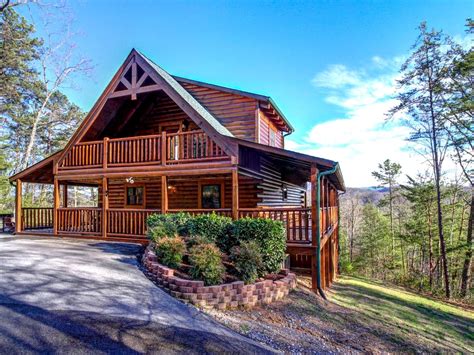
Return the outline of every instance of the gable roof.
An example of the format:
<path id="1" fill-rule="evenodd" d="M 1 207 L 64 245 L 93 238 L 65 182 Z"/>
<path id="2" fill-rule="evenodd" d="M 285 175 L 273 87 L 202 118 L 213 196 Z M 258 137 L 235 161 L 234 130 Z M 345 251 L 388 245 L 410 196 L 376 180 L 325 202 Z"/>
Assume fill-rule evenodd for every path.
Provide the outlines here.
<path id="1" fill-rule="evenodd" d="M 186 90 L 167 72 L 144 55 L 137 51 L 137 53 L 143 57 L 147 62 L 156 72 L 159 75 L 188 103 L 193 107 L 193 109 L 201 115 L 216 131 L 222 135 L 230 137 L 234 137 L 232 133 L 224 126 L 206 109 Z"/>
<path id="2" fill-rule="evenodd" d="M 98 116 L 107 101 L 111 96 L 115 97 L 117 93 L 113 91 L 118 85 L 127 68 L 129 68 L 130 62 L 135 61 L 146 70 L 148 75 L 158 84 L 153 87 L 158 87 L 162 90 L 207 134 L 230 156 L 235 156 L 238 154 L 234 145 L 227 143 L 226 137 L 234 137 L 232 133 L 224 126 L 168 73 L 163 69 L 145 56 L 133 48 L 126 59 L 91 110 L 66 145 L 61 154 L 59 160 L 60 162 L 64 158 L 74 144 L 78 142 L 86 134 L 88 129 Z"/>
<path id="3" fill-rule="evenodd" d="M 263 102 L 271 106 L 280 117 L 281 119 L 288 128 L 288 132 L 290 133 L 294 132 L 294 128 L 274 101 L 270 96 L 254 93 L 249 92 L 241 90 L 218 85 L 200 81 L 192 79 L 185 78 L 177 76 L 172 76 L 176 81 L 195 85 L 205 87 L 216 90 L 251 98 L 261 102 Z"/>

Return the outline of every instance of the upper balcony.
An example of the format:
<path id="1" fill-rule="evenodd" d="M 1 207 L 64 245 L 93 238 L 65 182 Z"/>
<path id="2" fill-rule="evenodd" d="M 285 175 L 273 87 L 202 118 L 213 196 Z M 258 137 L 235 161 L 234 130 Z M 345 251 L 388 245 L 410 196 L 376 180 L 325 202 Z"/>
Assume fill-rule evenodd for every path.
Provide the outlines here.
<path id="1" fill-rule="evenodd" d="M 229 158 L 221 148 L 206 134 L 201 130 L 194 130 L 185 132 L 173 133 L 164 132 L 156 135 L 139 136 L 113 139 L 105 138 L 99 141 L 89 141 L 76 144 L 67 154 L 59 165 L 59 170 L 104 168 L 151 165 L 170 165 L 225 160 Z"/>

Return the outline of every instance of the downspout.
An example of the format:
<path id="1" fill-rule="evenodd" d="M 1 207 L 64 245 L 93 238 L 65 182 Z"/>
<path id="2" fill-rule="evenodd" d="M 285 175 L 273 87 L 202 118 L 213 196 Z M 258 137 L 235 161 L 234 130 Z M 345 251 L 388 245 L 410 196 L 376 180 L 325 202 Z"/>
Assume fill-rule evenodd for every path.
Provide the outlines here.
<path id="1" fill-rule="evenodd" d="M 327 298 L 322 288 L 321 283 L 321 246 L 320 248 L 321 236 L 320 223 L 317 223 L 319 227 L 316 232 L 317 244 L 316 258 L 317 264 L 317 289 L 321 296 L 326 300 Z M 321 172 L 318 172 L 317 179 L 317 204 L 316 215 L 317 221 L 320 221 L 320 212 L 321 196 L 320 198 L 321 189 L 320 185 L 321 177 L 335 173 L 339 165 L 336 161 L 334 166 L 329 170 Z"/>
<path id="2" fill-rule="evenodd" d="M 339 261 L 340 259 L 340 226 L 341 228 L 339 221 L 340 223 L 340 210 L 341 212 L 340 203 L 340 197 L 346 193 L 346 191 L 343 191 L 343 192 L 339 194 L 339 193 L 337 194 L 338 210 L 338 226 L 337 231 L 338 249 L 338 274 L 340 274 L 340 268 L 341 266 Z"/>

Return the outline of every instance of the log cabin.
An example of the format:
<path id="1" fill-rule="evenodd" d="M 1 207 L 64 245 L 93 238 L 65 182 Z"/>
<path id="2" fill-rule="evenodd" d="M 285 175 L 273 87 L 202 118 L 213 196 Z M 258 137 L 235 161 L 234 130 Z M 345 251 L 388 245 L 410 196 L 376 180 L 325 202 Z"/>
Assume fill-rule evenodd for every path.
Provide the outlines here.
<path id="1" fill-rule="evenodd" d="M 79 127 L 62 150 L 10 177 L 16 188 L 16 235 L 48 235 L 52 237 L 71 237 L 146 243 L 146 219 L 151 214 L 183 211 L 196 214 L 213 212 L 234 218 L 259 217 L 281 220 L 286 230 L 289 266 L 311 270 L 313 289 L 321 291 L 330 286 L 336 276 L 338 260 L 338 193 L 345 190 L 342 174 L 337 162 L 291 151 L 285 149 L 285 137 L 293 132 L 293 128 L 276 104 L 270 97 L 206 83 L 171 75 L 141 53 L 133 49 Z M 53 202 L 50 208 L 22 207 L 23 183 L 51 184 L 53 188 Z M 73 206 L 67 196 L 71 186 L 93 186 L 98 192 L 94 207 Z"/>

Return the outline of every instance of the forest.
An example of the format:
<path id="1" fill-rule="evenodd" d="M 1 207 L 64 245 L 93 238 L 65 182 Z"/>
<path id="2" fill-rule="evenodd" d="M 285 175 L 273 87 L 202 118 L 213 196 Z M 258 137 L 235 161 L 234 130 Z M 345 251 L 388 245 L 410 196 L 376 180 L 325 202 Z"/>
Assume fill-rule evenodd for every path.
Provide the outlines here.
<path id="1" fill-rule="evenodd" d="M 341 197 L 340 260 L 341 272 L 387 281 L 442 298 L 451 298 L 470 303 L 474 302 L 472 287 L 472 238 L 474 194 L 472 163 L 474 130 L 473 119 L 474 109 L 473 92 L 474 54 L 472 46 L 462 46 L 441 31 L 429 29 L 428 24 L 422 23 L 408 58 L 401 68 L 396 97 L 398 104 L 386 116 L 387 121 L 401 116 L 412 133 L 407 138 L 426 159 L 417 176 L 405 176 L 402 162 L 384 161 L 372 173 L 380 185 L 375 189 L 350 189 Z M 0 11 L 0 212 L 13 212 L 13 189 L 8 180 L 9 176 L 40 160 L 61 148 L 84 117 L 84 112 L 63 93 L 63 88 L 72 85 L 77 77 L 87 75 L 93 67 L 89 59 L 81 57 L 75 45 L 72 32 L 67 28 L 59 29 L 55 18 L 47 17 L 42 26 L 50 26 L 53 22 L 55 27 L 46 38 L 39 38 L 32 21 L 20 15 L 13 6 L 4 6 Z M 44 186 L 32 187 L 26 186 L 24 205 L 44 206 L 50 204 L 51 192 Z M 77 201 L 87 201 L 95 191 L 75 191 Z M 456 174 L 447 171 L 445 162 L 449 159 L 456 165 Z M 474 33 L 473 21 L 467 19 L 466 33 Z M 67 27 L 68 21 L 59 22 Z"/>
<path id="2" fill-rule="evenodd" d="M 378 189 L 351 189 L 341 197 L 341 271 L 390 282 L 438 297 L 460 299 L 473 304 L 472 281 L 473 176 L 472 164 L 474 131 L 473 120 L 474 107 L 473 94 L 474 53 L 471 46 L 465 49 L 440 31 L 428 30 L 426 24 L 421 24 L 419 36 L 413 45 L 411 54 L 401 68 L 397 91 L 398 104 L 387 116 L 387 120 L 402 111 L 406 125 L 411 129 L 410 141 L 414 142 L 418 153 L 424 157 L 425 163 L 416 176 L 404 176 L 403 171 L 403 162 L 383 161 L 372 174 L 379 184 Z M 444 168 L 448 159 L 455 163 L 455 173 Z M 473 21 L 468 19 L 466 29 L 467 33 L 473 33 Z"/>

